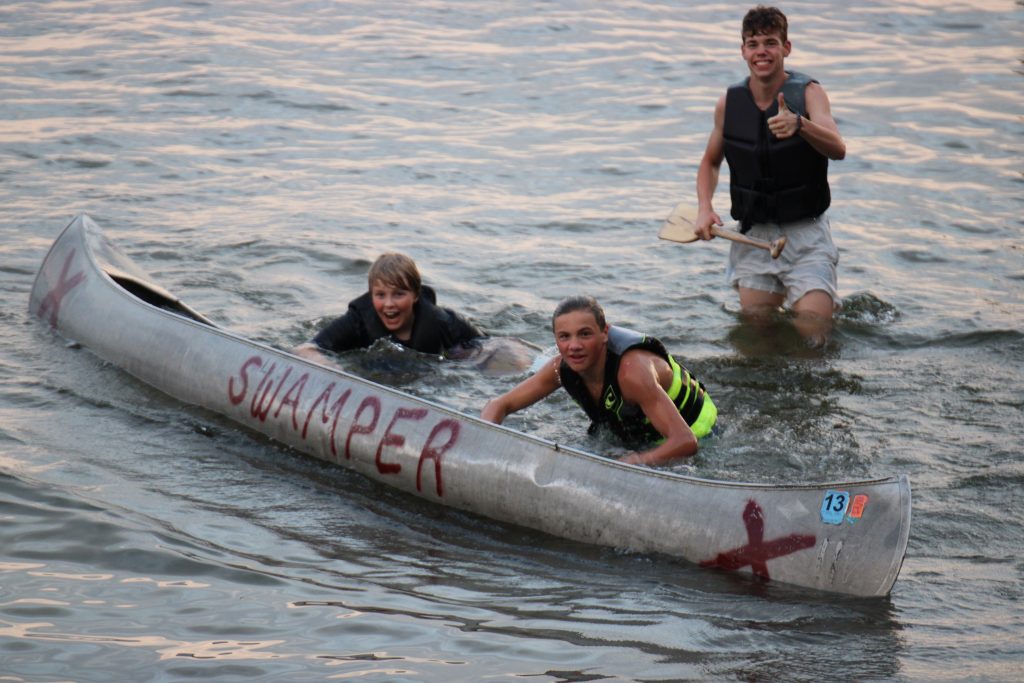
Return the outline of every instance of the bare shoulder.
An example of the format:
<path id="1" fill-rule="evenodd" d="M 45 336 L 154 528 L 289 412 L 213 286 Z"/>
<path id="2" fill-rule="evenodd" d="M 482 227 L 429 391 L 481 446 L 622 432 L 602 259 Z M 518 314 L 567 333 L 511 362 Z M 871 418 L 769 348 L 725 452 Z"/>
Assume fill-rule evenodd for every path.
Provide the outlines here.
<path id="1" fill-rule="evenodd" d="M 656 381 L 661 364 L 667 365 L 663 358 L 652 352 L 644 349 L 631 349 L 621 357 L 618 374 L 619 384 L 623 386 L 628 384 L 643 385 L 653 380 Z"/>
<path id="2" fill-rule="evenodd" d="M 829 102 L 829 98 L 827 93 L 823 86 L 816 82 L 811 82 L 806 86 L 805 93 L 805 101 L 808 106 L 815 104 L 828 106 Z"/>
<path id="3" fill-rule="evenodd" d="M 543 364 L 536 372 L 521 382 L 519 386 L 534 392 L 539 392 L 545 395 L 552 393 L 561 386 L 561 379 L 559 371 L 561 362 L 561 358 L 556 356 Z"/>
<path id="4" fill-rule="evenodd" d="M 645 366 L 657 360 L 661 360 L 660 356 L 649 350 L 642 348 L 633 348 L 626 351 L 622 356 L 620 363 L 620 367 L 625 367 L 631 365 L 638 365 Z"/>

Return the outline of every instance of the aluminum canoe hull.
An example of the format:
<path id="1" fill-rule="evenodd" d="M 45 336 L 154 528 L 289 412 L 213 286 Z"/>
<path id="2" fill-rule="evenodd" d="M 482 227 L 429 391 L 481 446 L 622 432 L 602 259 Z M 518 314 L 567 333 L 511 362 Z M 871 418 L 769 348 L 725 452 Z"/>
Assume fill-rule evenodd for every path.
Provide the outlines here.
<path id="1" fill-rule="evenodd" d="M 370 478 L 431 501 L 576 541 L 679 557 L 702 566 L 750 574 L 752 578 L 862 597 L 888 595 L 900 571 L 909 538 L 911 507 L 910 482 L 905 475 L 862 481 L 775 485 L 713 481 L 618 462 L 602 456 L 551 443 L 247 339 L 217 327 L 155 283 L 108 240 L 92 219 L 82 214 L 65 227 L 43 261 L 30 297 L 30 310 L 60 334 L 179 401 L 204 407 L 305 453 L 357 471 Z"/>

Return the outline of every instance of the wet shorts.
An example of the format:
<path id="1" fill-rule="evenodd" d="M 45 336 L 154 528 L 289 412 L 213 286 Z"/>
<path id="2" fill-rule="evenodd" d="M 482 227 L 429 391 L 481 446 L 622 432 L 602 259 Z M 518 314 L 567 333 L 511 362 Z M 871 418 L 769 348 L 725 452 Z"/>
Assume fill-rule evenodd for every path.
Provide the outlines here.
<path id="1" fill-rule="evenodd" d="M 729 283 L 734 288 L 746 288 L 785 295 L 785 305 L 790 307 L 810 291 L 821 290 L 830 295 L 836 307 L 840 306 L 837 284 L 838 251 L 833 243 L 828 218 L 824 214 L 817 217 L 788 223 L 783 226 L 776 223 L 762 223 L 753 225 L 747 235 L 770 242 L 785 235 L 787 242 L 778 259 L 772 259 L 768 251 L 736 242 L 732 242 L 726 276 Z"/>

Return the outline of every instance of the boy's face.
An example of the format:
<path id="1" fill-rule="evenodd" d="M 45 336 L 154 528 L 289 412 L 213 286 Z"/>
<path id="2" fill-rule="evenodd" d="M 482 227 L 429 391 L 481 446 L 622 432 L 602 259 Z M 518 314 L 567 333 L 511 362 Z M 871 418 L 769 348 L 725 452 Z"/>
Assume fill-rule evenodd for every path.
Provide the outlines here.
<path id="1" fill-rule="evenodd" d="M 413 308 L 418 298 L 412 291 L 403 285 L 396 286 L 376 279 L 370 291 L 374 308 L 380 320 L 387 330 L 402 340 L 406 340 L 411 336 L 414 320 Z"/>
<path id="2" fill-rule="evenodd" d="M 592 313 L 588 311 L 577 310 L 566 313 L 554 319 L 553 330 L 557 347 L 562 358 L 573 371 L 581 374 L 599 365 L 603 360 L 608 337 L 607 328 L 601 329 Z"/>
<path id="3" fill-rule="evenodd" d="M 747 63 L 752 77 L 767 79 L 783 71 L 784 58 L 790 54 L 792 44 L 787 40 L 783 40 L 780 32 L 771 32 L 744 35 L 741 51 L 743 58 Z"/>

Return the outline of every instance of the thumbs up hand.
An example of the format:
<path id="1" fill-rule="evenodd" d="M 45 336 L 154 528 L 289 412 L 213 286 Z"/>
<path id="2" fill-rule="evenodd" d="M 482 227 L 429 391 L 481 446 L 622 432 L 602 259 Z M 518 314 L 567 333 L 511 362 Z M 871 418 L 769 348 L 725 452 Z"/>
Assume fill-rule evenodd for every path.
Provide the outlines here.
<path id="1" fill-rule="evenodd" d="M 779 139 L 783 139 L 791 137 L 797 134 L 801 127 L 802 117 L 796 113 L 792 112 L 787 106 L 783 94 L 780 92 L 778 96 L 778 113 L 767 121 L 770 131 Z"/>

